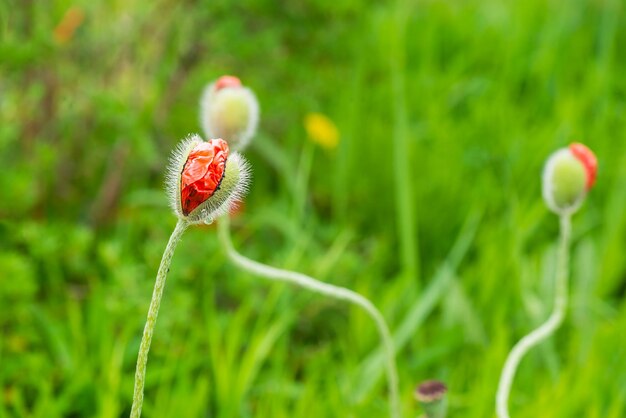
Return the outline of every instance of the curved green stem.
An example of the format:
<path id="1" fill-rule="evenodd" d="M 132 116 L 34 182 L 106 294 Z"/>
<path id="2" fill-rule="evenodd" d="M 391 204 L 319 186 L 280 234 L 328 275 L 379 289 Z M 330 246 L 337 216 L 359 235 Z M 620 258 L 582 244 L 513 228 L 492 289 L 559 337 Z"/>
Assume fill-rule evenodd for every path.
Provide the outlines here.
<path id="1" fill-rule="evenodd" d="M 567 308 L 569 251 L 571 230 L 571 214 L 560 215 L 560 242 L 559 246 L 554 305 L 553 312 L 545 323 L 524 337 L 513 347 L 506 361 L 501 375 L 496 397 L 496 410 L 499 418 L 509 418 L 508 405 L 508 399 L 516 370 L 524 355 L 532 348 L 553 334 L 562 322 Z"/>
<path id="2" fill-rule="evenodd" d="M 259 276 L 272 280 L 287 282 L 336 299 L 348 301 L 364 309 L 376 323 L 382 341 L 384 346 L 387 360 L 387 368 L 389 392 L 390 416 L 396 418 L 400 418 L 400 404 L 398 392 L 398 378 L 395 360 L 395 351 L 392 338 L 387 325 L 382 315 L 374 305 L 368 299 L 357 293 L 348 289 L 321 282 L 313 278 L 300 273 L 276 268 L 262 264 L 247 258 L 236 251 L 231 241 L 228 215 L 221 217 L 218 223 L 218 234 L 222 245 L 233 263 L 241 268 Z"/>
<path id="3" fill-rule="evenodd" d="M 169 241 L 163 254 L 156 278 L 155 284 L 139 351 L 136 368 L 133 401 L 130 418 L 140 418 L 143 402 L 143 395 L 148 355 L 163 292 L 169 267 L 176 247 L 188 225 L 185 221 L 179 220 L 175 228 L 170 237 Z"/>

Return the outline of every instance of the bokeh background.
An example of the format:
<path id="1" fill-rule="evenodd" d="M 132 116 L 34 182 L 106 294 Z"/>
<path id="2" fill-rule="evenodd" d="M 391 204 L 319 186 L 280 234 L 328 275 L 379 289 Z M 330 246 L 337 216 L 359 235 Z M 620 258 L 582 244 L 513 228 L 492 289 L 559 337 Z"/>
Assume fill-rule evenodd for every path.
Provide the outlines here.
<path id="1" fill-rule="evenodd" d="M 543 162 L 554 149 L 582 140 L 597 152 L 600 163 L 598 183 L 574 220 L 571 307 L 563 328 L 524 359 L 513 387 L 511 410 L 514 417 L 626 417 L 626 256 L 626 49 L 625 3 L 619 0 L 521 1 L 488 0 L 392 2 L 344 0 L 86 1 L 0 0 L 0 417 L 125 417 L 130 411 L 134 365 L 157 266 L 174 222 L 162 185 L 168 154 L 182 137 L 199 130 L 198 101 L 204 85 L 222 74 L 236 74 L 257 93 L 262 111 L 260 130 L 247 154 L 255 172 L 251 190 L 232 225 L 236 245 L 243 254 L 273 265 L 294 269 L 358 291 L 372 299 L 388 319 L 397 341 L 404 417 L 420 414 L 411 394 L 418 381 L 438 377 L 450 386 L 450 417 L 494 417 L 494 397 L 501 367 L 512 344 L 550 315 L 558 222 L 540 199 L 540 175 Z M 284 285 L 263 281 L 230 266 L 217 242 L 214 225 L 188 230 L 174 257 L 149 361 L 144 417 L 385 417 L 387 412 L 385 383 L 376 330 L 364 312 Z M 311 128 L 311 114 L 325 115 Z"/>

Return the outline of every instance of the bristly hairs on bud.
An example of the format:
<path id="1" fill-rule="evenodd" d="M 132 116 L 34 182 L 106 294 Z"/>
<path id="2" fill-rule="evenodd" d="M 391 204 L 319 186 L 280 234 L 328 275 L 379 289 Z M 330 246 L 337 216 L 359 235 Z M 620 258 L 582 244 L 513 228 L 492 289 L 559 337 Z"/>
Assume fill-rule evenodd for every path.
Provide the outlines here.
<path id="1" fill-rule="evenodd" d="M 248 191 L 251 175 L 250 164 L 237 152 L 231 152 L 227 159 L 224 175 L 220 185 L 214 194 L 187 215 L 183 213 L 181 198 L 181 176 L 189 155 L 199 144 L 206 142 L 198 134 L 191 134 L 179 143 L 171 155 L 167 169 L 165 183 L 165 187 L 168 195 L 170 207 L 178 218 L 191 224 L 207 222 L 234 209 Z"/>

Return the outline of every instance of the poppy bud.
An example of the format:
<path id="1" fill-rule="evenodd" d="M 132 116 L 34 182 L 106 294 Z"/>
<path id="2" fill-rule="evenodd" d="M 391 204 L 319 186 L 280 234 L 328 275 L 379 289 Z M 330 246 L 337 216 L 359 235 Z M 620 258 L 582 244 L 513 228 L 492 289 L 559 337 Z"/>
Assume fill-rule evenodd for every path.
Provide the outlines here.
<path id="1" fill-rule="evenodd" d="M 597 171 L 597 159 L 591 150 L 582 144 L 574 143 L 568 147 L 558 150 L 549 157 L 544 168 L 542 181 L 543 197 L 548 207 L 554 212 L 561 215 L 574 213 L 581 205 L 587 193 L 595 182 Z"/>
<path id="2" fill-rule="evenodd" d="M 447 399 L 447 387 L 443 382 L 436 380 L 429 380 L 421 383 L 415 391 L 415 397 L 424 409 L 425 414 L 425 418 L 446 418 L 448 406 Z"/>
<path id="3" fill-rule="evenodd" d="M 201 124 L 206 136 L 214 138 L 226 138 L 234 149 L 239 151 L 244 149 L 256 132 L 259 118 L 259 107 L 258 102 L 254 94 L 250 89 L 243 86 L 238 78 L 233 76 L 223 76 L 205 88 L 200 102 Z"/>
<path id="4" fill-rule="evenodd" d="M 247 162 L 236 152 L 230 154 L 228 144 L 222 139 L 211 139 L 207 141 L 202 140 L 198 135 L 192 135 L 181 143 L 172 155 L 167 177 L 167 186 L 170 197 L 171 206 L 178 217 L 191 223 L 210 222 L 214 218 L 229 211 L 234 204 L 239 201 L 247 189 L 249 178 L 249 170 Z"/>

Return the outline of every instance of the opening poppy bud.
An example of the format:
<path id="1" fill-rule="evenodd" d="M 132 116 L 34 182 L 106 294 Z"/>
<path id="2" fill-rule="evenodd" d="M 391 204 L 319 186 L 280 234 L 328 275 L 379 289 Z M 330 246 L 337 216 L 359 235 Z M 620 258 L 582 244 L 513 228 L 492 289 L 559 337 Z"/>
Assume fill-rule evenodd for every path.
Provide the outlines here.
<path id="1" fill-rule="evenodd" d="M 238 78 L 233 76 L 222 76 L 213 83 L 206 87 L 202 95 L 200 104 L 201 124 L 206 136 L 214 138 L 226 138 L 233 149 L 239 151 L 244 149 L 255 134 L 259 118 L 259 107 L 258 102 L 254 94 L 250 89 L 243 86 Z"/>
<path id="2" fill-rule="evenodd" d="M 554 212 L 561 215 L 574 213 L 581 205 L 587 193 L 594 184 L 597 171 L 597 159 L 591 150 L 582 144 L 574 143 L 568 147 L 558 150 L 549 157 L 544 167 L 542 191 L 544 199 L 548 207 Z"/>
<path id="3" fill-rule="evenodd" d="M 207 141 L 202 140 L 198 135 L 193 135 L 182 142 L 173 153 L 168 171 L 167 184 L 172 208 L 178 217 L 191 223 L 210 222 L 214 218 L 229 211 L 232 207 L 245 193 L 249 179 L 249 171 L 247 163 L 237 152 L 230 153 L 227 142 L 222 139 L 211 139 Z"/>

